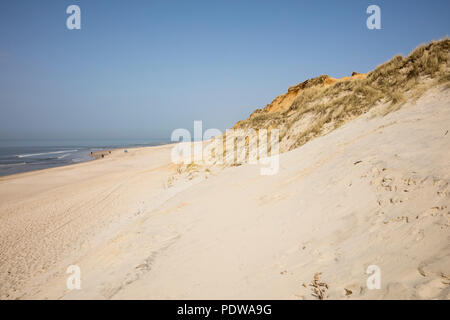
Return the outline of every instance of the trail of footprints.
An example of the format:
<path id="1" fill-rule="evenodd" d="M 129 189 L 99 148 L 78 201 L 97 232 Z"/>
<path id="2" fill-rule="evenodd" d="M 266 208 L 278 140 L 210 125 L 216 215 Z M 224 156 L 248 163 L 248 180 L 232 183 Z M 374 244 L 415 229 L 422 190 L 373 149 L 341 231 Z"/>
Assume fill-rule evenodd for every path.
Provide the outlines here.
<path id="1" fill-rule="evenodd" d="M 425 230 L 430 227 L 439 228 L 445 234 L 450 226 L 450 180 L 422 175 L 416 172 L 408 172 L 381 167 L 374 167 L 361 177 L 369 180 L 369 184 L 374 188 L 378 208 L 375 217 L 371 218 L 374 226 L 374 230 L 378 230 L 375 226 L 381 223 L 386 225 L 399 226 L 407 224 L 411 225 L 409 231 L 416 243 L 425 239 Z M 419 297 L 431 295 L 435 298 L 444 298 L 449 296 L 449 276 L 443 272 L 445 263 L 440 260 L 447 258 L 440 257 L 430 261 L 422 261 L 417 270 L 422 278 L 414 288 L 415 292 L 412 297 Z M 428 267 L 427 271 L 424 271 L 424 266 Z"/>
<path id="2" fill-rule="evenodd" d="M 127 286 L 138 280 L 152 269 L 154 262 L 158 255 L 167 249 L 172 245 L 180 238 L 180 234 L 173 234 L 160 240 L 160 243 L 156 244 L 154 251 L 150 252 L 148 256 L 142 260 L 140 264 L 136 266 L 126 274 L 124 278 L 117 283 L 110 285 L 112 284 L 103 283 L 103 287 L 101 291 L 103 297 L 107 299 L 111 299 L 120 291 Z"/>
<path id="3" fill-rule="evenodd" d="M 450 180 L 440 179 L 432 176 L 422 177 L 416 172 L 412 172 L 407 174 L 396 171 L 383 168 L 375 167 L 361 177 L 370 179 L 369 184 L 375 188 L 378 207 L 377 215 L 379 219 L 385 224 L 400 222 L 408 223 L 425 218 L 434 218 L 436 223 L 440 225 L 442 229 L 450 227 Z M 426 199 L 425 203 L 429 204 L 429 208 L 421 208 L 419 204 L 414 212 L 401 205 L 420 199 L 418 198 Z"/>

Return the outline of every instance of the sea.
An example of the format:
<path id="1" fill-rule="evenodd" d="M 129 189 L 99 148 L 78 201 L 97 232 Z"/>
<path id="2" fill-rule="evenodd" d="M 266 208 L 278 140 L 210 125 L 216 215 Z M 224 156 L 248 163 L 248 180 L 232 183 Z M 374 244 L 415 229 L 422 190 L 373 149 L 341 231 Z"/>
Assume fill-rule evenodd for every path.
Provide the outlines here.
<path id="1" fill-rule="evenodd" d="M 117 148 L 129 148 L 147 146 L 153 146 L 168 143 L 167 141 L 153 139 L 125 140 L 0 140 L 0 176 L 5 176 L 20 173 L 67 165 L 94 160 L 90 153 L 92 152 Z"/>

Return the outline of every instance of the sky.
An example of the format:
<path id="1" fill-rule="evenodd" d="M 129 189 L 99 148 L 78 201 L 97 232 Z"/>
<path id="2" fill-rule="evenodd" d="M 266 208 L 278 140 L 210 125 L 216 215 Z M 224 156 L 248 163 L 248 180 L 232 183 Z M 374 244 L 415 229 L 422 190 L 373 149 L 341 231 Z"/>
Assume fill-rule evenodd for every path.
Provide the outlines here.
<path id="1" fill-rule="evenodd" d="M 187 1 L 111 0 L 1 0 L 0 5 L 0 139 L 154 139 L 169 140 L 171 132 L 177 128 L 193 129 L 193 120 L 203 120 L 203 128 L 229 129 L 239 120 L 247 118 L 252 111 L 263 107 L 291 86 L 310 78 L 325 74 L 335 77 L 349 76 L 353 71 L 367 72 L 398 54 L 406 55 L 420 44 L 445 37 L 450 31 L 450 0 L 414 1 L 410 0 L 368 1 L 357 0 L 335 1 L 229 0 Z M 81 8 L 81 30 L 70 30 L 66 27 L 67 7 L 75 4 Z M 381 8 L 381 30 L 368 30 L 366 8 L 373 3 Z"/>

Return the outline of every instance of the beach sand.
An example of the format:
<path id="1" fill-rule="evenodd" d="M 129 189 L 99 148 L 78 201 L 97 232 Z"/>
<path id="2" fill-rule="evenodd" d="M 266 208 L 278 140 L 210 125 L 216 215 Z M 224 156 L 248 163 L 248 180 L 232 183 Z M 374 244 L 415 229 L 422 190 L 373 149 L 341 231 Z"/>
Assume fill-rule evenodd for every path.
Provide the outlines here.
<path id="1" fill-rule="evenodd" d="M 381 118 L 367 114 L 322 137 L 316 138 L 299 148 L 281 155 L 279 173 L 272 176 L 261 176 L 257 165 L 246 165 L 218 170 L 200 168 L 199 174 L 191 179 L 178 179 L 172 184 L 167 183 L 177 170 L 170 160 L 171 145 L 114 151 L 104 158 L 89 162 L 0 178 L 0 298 L 6 299 L 314 299 L 314 276 L 327 285 L 320 286 L 324 299 L 450 299 L 450 293 L 450 107 L 450 90 L 431 89 L 416 103 L 408 103 L 400 110 Z M 81 290 L 68 290 L 66 268 L 77 264 L 81 271 Z M 368 278 L 367 267 L 376 265 L 381 275 L 380 289 L 371 289 L 365 284 Z"/>

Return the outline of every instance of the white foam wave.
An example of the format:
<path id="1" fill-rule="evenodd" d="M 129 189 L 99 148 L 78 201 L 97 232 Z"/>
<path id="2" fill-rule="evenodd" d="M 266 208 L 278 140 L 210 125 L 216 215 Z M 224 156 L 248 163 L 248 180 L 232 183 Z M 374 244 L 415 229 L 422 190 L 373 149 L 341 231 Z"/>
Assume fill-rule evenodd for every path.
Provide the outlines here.
<path id="1" fill-rule="evenodd" d="M 59 151 L 56 151 L 40 153 L 29 154 L 15 155 L 19 158 L 23 158 L 37 156 L 44 155 L 57 154 L 66 153 L 70 153 L 78 151 L 79 150 L 63 150 Z"/>
<path id="2" fill-rule="evenodd" d="M 0 164 L 0 167 L 10 167 L 24 165 L 27 163 L 25 162 L 20 162 L 22 163 L 18 163 L 4 164 Z"/>

